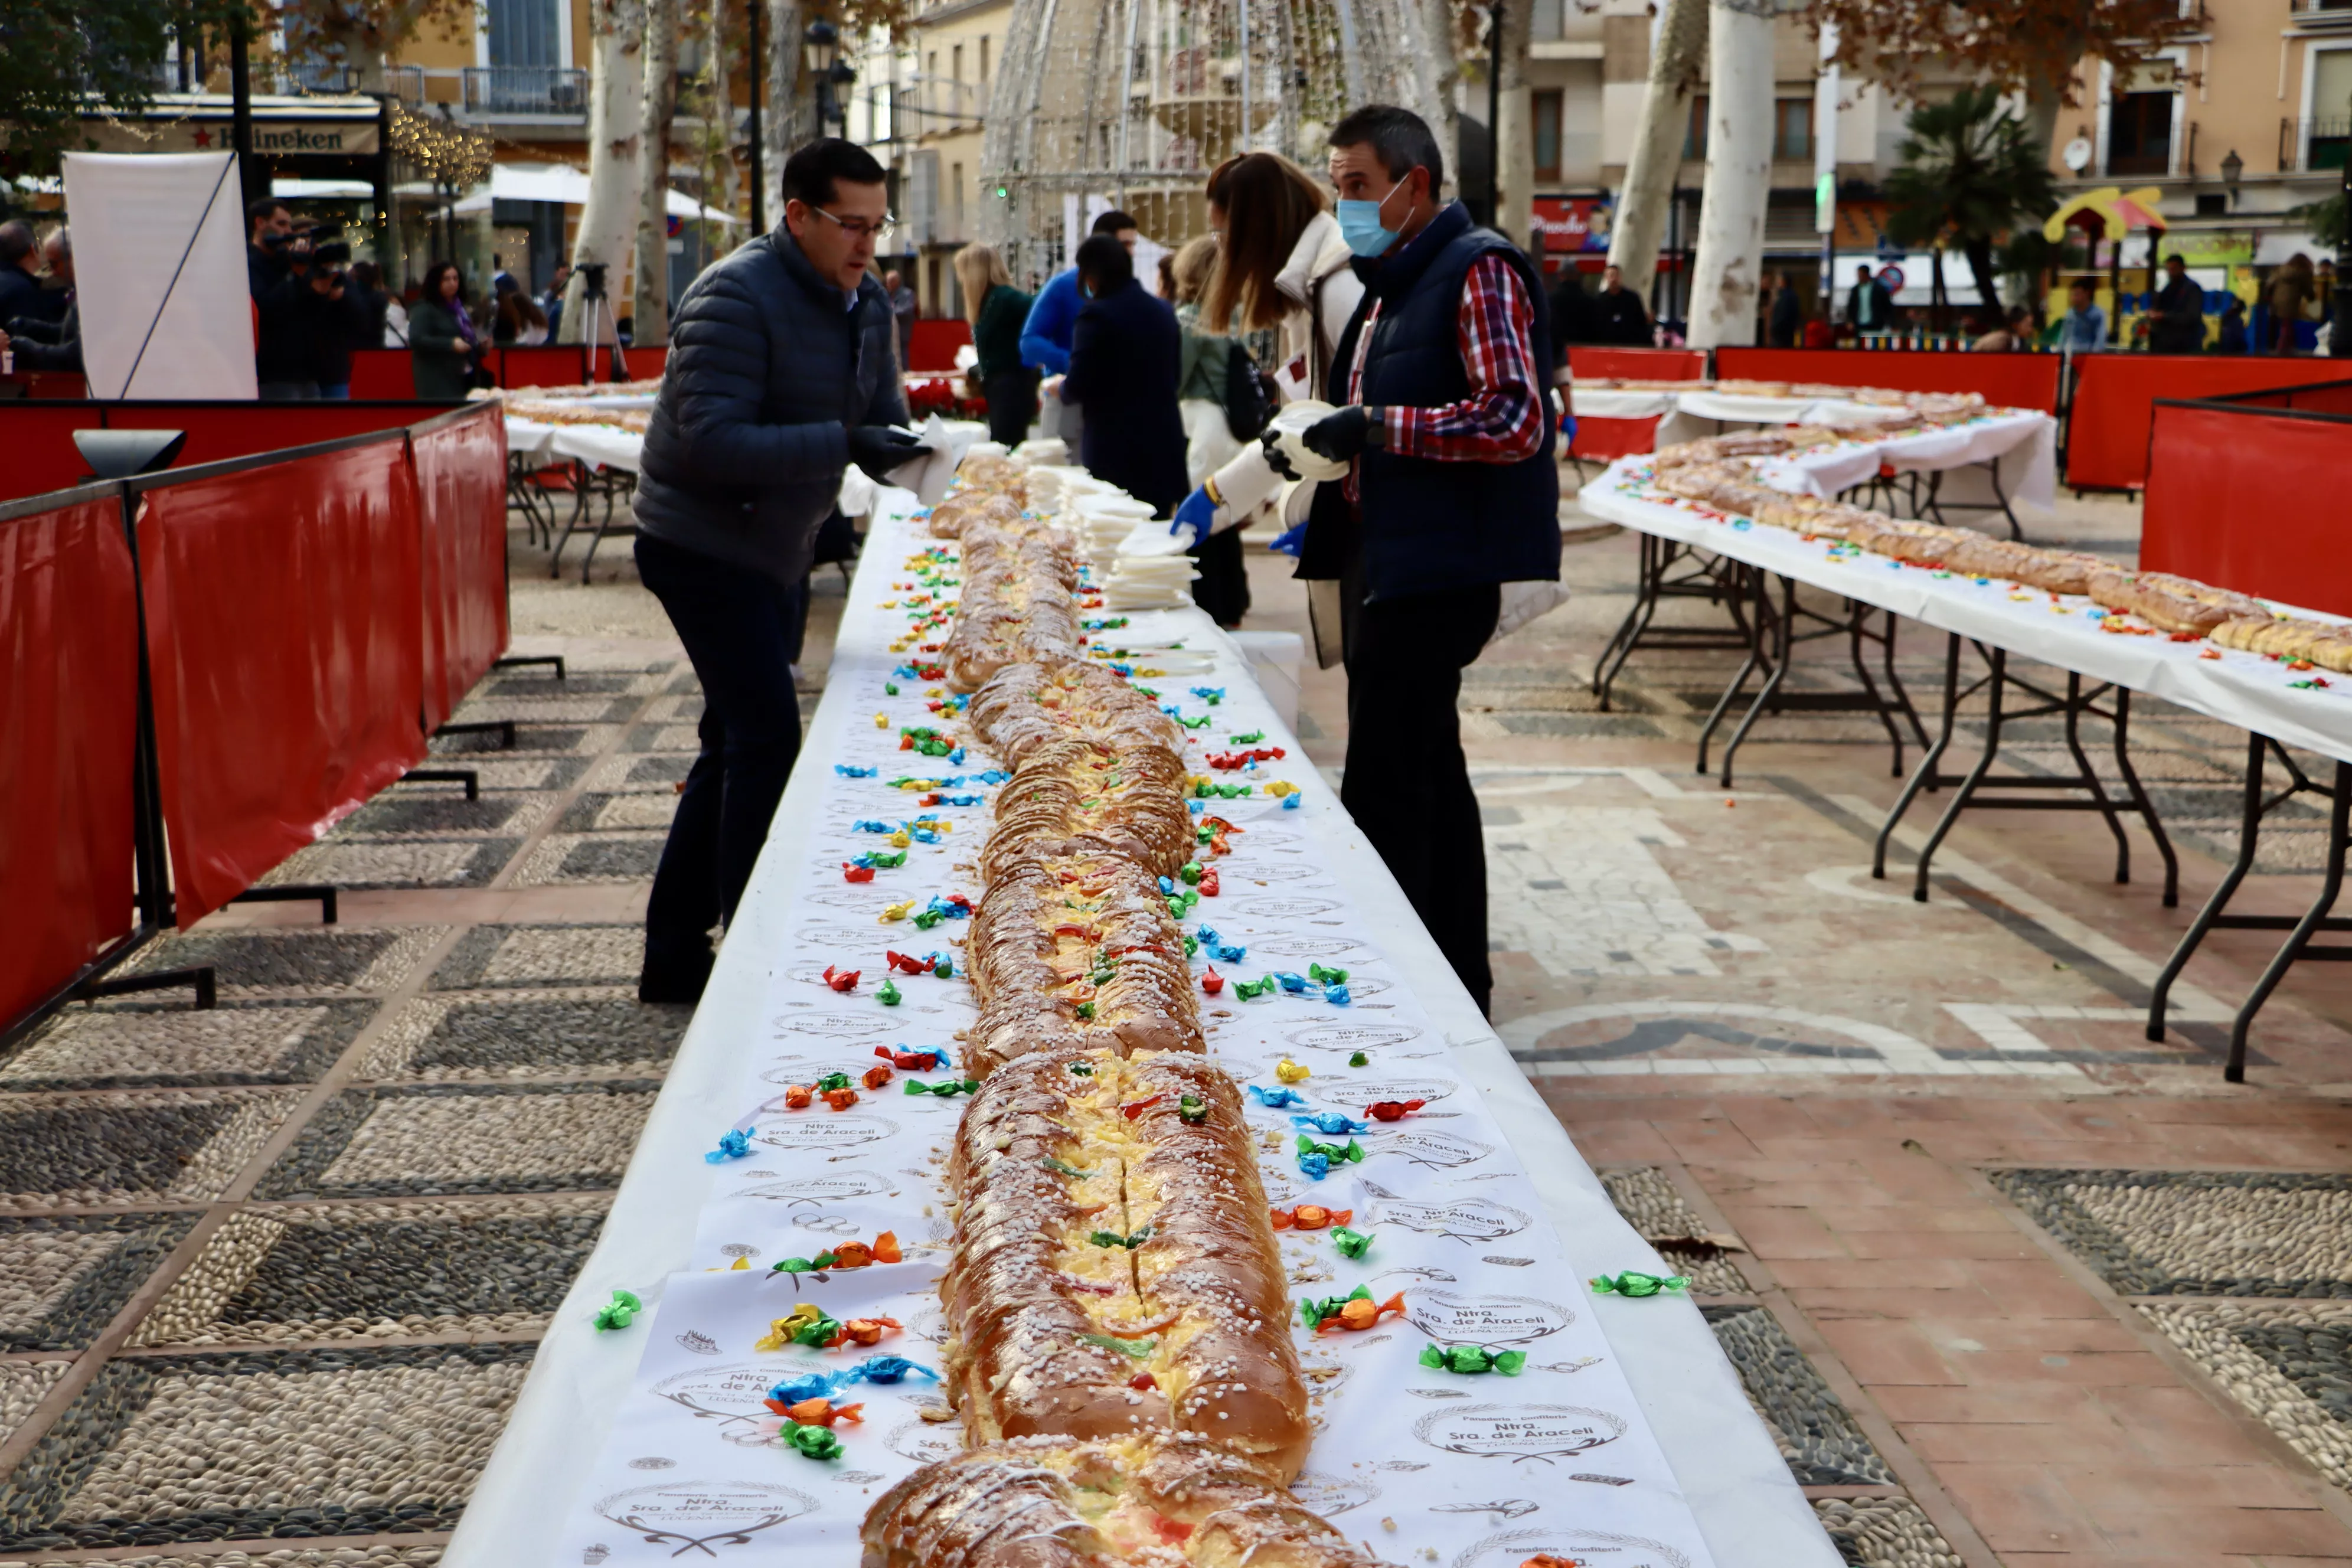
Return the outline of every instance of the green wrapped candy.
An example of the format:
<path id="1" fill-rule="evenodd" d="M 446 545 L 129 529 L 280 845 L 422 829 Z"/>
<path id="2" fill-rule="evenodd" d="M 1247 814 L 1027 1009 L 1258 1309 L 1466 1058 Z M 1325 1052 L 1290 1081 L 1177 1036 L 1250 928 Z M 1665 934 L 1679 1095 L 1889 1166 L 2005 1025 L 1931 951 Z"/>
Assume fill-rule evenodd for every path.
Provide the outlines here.
<path id="1" fill-rule="evenodd" d="M 1474 1375 L 1494 1373 L 1507 1376 L 1517 1375 L 1525 1364 L 1526 1353 L 1518 1351 L 1496 1352 L 1475 1344 L 1442 1346 L 1433 1343 L 1424 1346 L 1419 1359 L 1423 1366 L 1460 1374 Z"/>
<path id="2" fill-rule="evenodd" d="M 854 1080 L 845 1072 L 835 1072 L 819 1079 L 814 1087 L 820 1093 L 852 1088 Z"/>
<path id="3" fill-rule="evenodd" d="M 1197 1096 L 1187 1093 L 1180 1096 L 1179 1108 L 1180 1120 L 1187 1124 L 1199 1125 L 1205 1121 L 1207 1115 L 1207 1109 L 1204 1102 Z"/>
<path id="4" fill-rule="evenodd" d="M 1347 969 L 1326 966 L 1318 963 L 1310 963 L 1308 977 L 1316 983 L 1328 985 L 1343 984 L 1348 981 L 1349 973 Z"/>
<path id="5" fill-rule="evenodd" d="M 598 1331 L 612 1331 L 627 1328 L 637 1313 L 643 1310 L 642 1300 L 630 1292 L 617 1289 L 613 1291 L 611 1301 L 595 1314 L 593 1325 Z"/>
<path id="6" fill-rule="evenodd" d="M 1691 1281 L 1686 1276 L 1662 1277 L 1638 1271 L 1628 1270 L 1612 1277 L 1604 1275 L 1588 1281 L 1594 1291 L 1601 1294 L 1615 1293 L 1629 1298 L 1642 1298 L 1686 1290 Z"/>
<path id="7" fill-rule="evenodd" d="M 1368 1066 L 1370 1058 L 1365 1052 L 1360 1050 L 1351 1053 L 1348 1060 L 1348 1065 L 1352 1068 L 1360 1068 Z"/>
<path id="8" fill-rule="evenodd" d="M 782 1435 L 786 1444 L 805 1458 L 820 1461 L 836 1459 L 844 1454 L 845 1448 L 838 1436 L 825 1426 L 794 1425 L 785 1429 Z"/>
<path id="9" fill-rule="evenodd" d="M 886 1005 L 897 1005 L 902 1001 L 902 994 L 891 980 L 886 979 L 875 994 L 877 1001 Z"/>
<path id="10" fill-rule="evenodd" d="M 1345 1226 L 1335 1226 L 1329 1233 L 1336 1250 L 1348 1258 L 1358 1260 L 1363 1259 L 1374 1238 L 1371 1235 L 1359 1232 Z"/>

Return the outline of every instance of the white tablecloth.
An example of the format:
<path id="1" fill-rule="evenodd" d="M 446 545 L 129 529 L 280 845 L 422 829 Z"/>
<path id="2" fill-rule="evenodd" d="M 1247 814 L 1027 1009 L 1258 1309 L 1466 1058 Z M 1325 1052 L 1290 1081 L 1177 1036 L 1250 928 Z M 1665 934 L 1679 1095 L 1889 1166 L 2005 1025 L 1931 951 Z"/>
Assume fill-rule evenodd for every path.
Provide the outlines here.
<path id="1" fill-rule="evenodd" d="M 1678 394 L 1659 391 L 1592 388 L 1571 384 L 1571 410 L 1579 418 L 1632 419 L 1663 416 L 1672 413 L 1677 405 Z"/>
<path id="2" fill-rule="evenodd" d="M 2163 635 L 2124 635 L 2102 630 L 2103 611 L 2084 596 L 2058 597 L 1997 580 L 1987 582 L 1911 566 L 1874 555 L 1832 555 L 1832 542 L 1742 520 L 1723 520 L 1648 487 L 1649 457 L 1622 458 L 1579 492 L 1578 504 L 1589 516 L 1686 543 L 2038 660 L 2164 699 L 2211 717 L 2338 760 L 2352 761 L 2352 679 L 2291 670 L 2266 658 L 2198 642 L 2173 642 Z M 2280 605 L 2295 614 L 2330 621 L 2342 618 Z M 2315 678 L 2330 681 L 2326 688 L 2296 687 Z"/>
<path id="3" fill-rule="evenodd" d="M 2011 500 L 2045 511 L 2054 503 L 2056 424 L 2051 416 L 2037 412 L 2006 411 L 1960 424 L 1904 436 L 1808 449 L 1765 462 L 1767 481 L 1790 491 L 1832 496 L 1875 475 L 1882 464 L 1899 471 L 1952 471 L 1988 462 L 1997 462 L 2003 489 Z M 1945 500 L 1989 500 L 1992 492 L 1981 476 L 1954 476 L 1941 492 Z M 1974 486 L 1963 486 L 1962 478 L 1975 480 Z"/>
<path id="4" fill-rule="evenodd" d="M 701 1158 L 719 1132 L 743 1116 L 747 1073 L 780 1047 L 813 1051 L 822 1040 L 796 1026 L 818 1014 L 780 1014 L 781 1007 L 811 1006 L 830 1016 L 843 1001 L 809 982 L 831 942 L 846 942 L 873 889 L 844 886 L 832 869 L 849 813 L 873 814 L 877 783 L 836 777 L 834 760 L 877 751 L 873 711 L 883 709 L 896 724 L 921 716 L 912 690 L 887 701 L 879 693 L 902 658 L 885 651 L 888 639 L 904 632 L 905 611 L 882 609 L 903 558 L 923 543 L 905 518 L 905 493 L 888 492 L 850 593 L 824 696 L 753 879 L 704 997 L 653 1111 L 600 1239 L 536 1357 L 532 1373 L 444 1561 L 453 1568 L 530 1568 L 580 1561 L 583 1529 L 597 1530 L 587 1496 L 602 1494 L 617 1463 L 653 1486 L 677 1461 L 658 1457 L 696 1437 L 672 1409 L 657 1440 L 650 1434 L 665 1415 L 656 1408 L 646 1422 L 646 1458 L 635 1459 L 636 1425 L 614 1440 L 615 1412 L 646 1409 L 649 1393 L 637 1384 L 640 1358 L 656 1370 L 677 1363 L 677 1342 L 694 1352 L 704 1342 L 661 1319 L 665 1294 L 677 1298 L 682 1322 L 702 1321 L 738 1285 L 757 1286 L 761 1274 L 680 1272 L 711 1267 L 732 1247 L 710 1248 L 743 1212 L 719 1201 L 756 1173 L 718 1169 Z M 1354 1422 L 1318 1441 L 1318 1455 L 1370 1442 L 1381 1458 L 1358 1463 L 1314 1495 L 1318 1505 L 1342 1513 L 1341 1529 L 1381 1542 L 1377 1515 L 1392 1512 L 1408 1531 L 1441 1527 L 1474 1548 L 1448 1558 L 1478 1568 L 1511 1568 L 1528 1553 L 1581 1544 L 1658 1568 L 1712 1560 L 1729 1568 L 1832 1568 L 1839 1561 L 1695 1306 L 1678 1298 L 1636 1300 L 1579 1295 L 1574 1309 L 1602 1331 L 1609 1352 L 1674 1479 L 1674 1484 L 1575 1485 L 1609 1477 L 1570 1475 L 1567 1465 L 1508 1462 L 1508 1443 L 1524 1443 L 1524 1431 L 1467 1438 L 1456 1455 L 1494 1451 L 1478 1482 L 1491 1490 L 1494 1508 L 1481 1513 L 1487 1490 L 1433 1528 L 1423 1507 L 1450 1493 L 1435 1479 L 1444 1468 L 1416 1461 L 1415 1432 L 1433 1422 L 1486 1422 L 1529 1414 L 1516 1407 L 1573 1372 L 1586 1380 L 1566 1385 L 1575 1401 L 1544 1407 L 1538 1426 L 1610 1420 L 1583 1403 L 1601 1404 L 1612 1373 L 1598 1362 L 1529 1369 L 1521 1379 L 1465 1381 L 1462 1405 L 1396 1398 L 1395 1424 Z M 1189 691 L 1194 684 L 1223 688 L 1228 695 L 1216 713 L 1215 733 L 1246 725 L 1291 752 L 1272 773 L 1300 786 L 1301 808 L 1279 811 L 1265 799 L 1210 804 L 1264 835 L 1249 851 L 1225 862 L 1226 895 L 1194 911 L 1199 917 L 1227 910 L 1235 922 L 1279 917 L 1297 927 L 1290 942 L 1360 949 L 1366 988 L 1351 1011 L 1284 998 L 1273 1005 L 1300 1008 L 1292 1035 L 1318 1066 L 1313 1089 L 1339 1069 L 1318 1035 L 1335 1026 L 1381 1033 L 1382 1020 L 1426 1017 L 1427 1073 L 1453 1076 L 1476 1094 L 1454 1124 L 1472 1131 L 1489 1116 L 1503 1148 L 1449 1152 L 1444 1120 L 1431 1121 L 1422 1132 L 1432 1170 L 1446 1170 L 1465 1157 L 1485 1161 L 1503 1184 L 1468 1188 L 1459 1203 L 1465 1212 L 1480 1205 L 1471 1193 L 1504 1193 L 1521 1169 L 1558 1239 L 1553 1255 L 1580 1276 L 1659 1266 L 1654 1255 L 1617 1215 L 1594 1175 L 1473 1005 L 1379 859 L 1249 680 L 1247 660 L 1201 613 L 1189 609 L 1135 618 L 1127 630 L 1108 635 L 1144 647 L 1179 637 L 1207 660 L 1209 670 L 1152 682 L 1189 715 L 1202 710 Z M 845 1485 L 877 1490 L 883 1477 L 842 1473 L 770 1449 L 740 1449 L 738 1462 L 763 1479 L 747 1485 L 789 1487 L 823 1517 L 853 1520 L 865 1502 L 839 1491 Z M 902 976 L 909 1000 L 879 1037 L 888 1043 L 899 1028 L 918 1041 L 946 1024 L 919 1022 L 919 1015 L 961 1006 L 962 985 Z M 1638 1515 L 1645 1509 L 1657 1518 L 1680 1517 L 1682 1546 L 1651 1550 L 1622 1539 L 1612 1545 L 1589 1540 L 1606 1520 Z M 835 1536 L 820 1549 L 721 1548 L 742 1562 L 787 1561 L 795 1568 L 846 1568 L 856 1560 L 855 1546 Z M 616 1288 L 645 1297 L 650 1312 L 627 1332 L 598 1333 L 589 1321 Z M 1584 1465 L 1622 1476 L 1644 1448 L 1637 1422 L 1617 1447 L 1594 1452 Z M 957 809 L 956 849 L 931 853 L 923 864 L 967 857 L 984 826 L 984 810 Z M 646 1554 L 632 1533 L 604 1527 L 594 1543 L 609 1542 L 615 1568 Z M 904 945 L 945 947 L 950 927 L 921 933 L 902 926 L 882 928 Z M 886 1426 L 894 1452 L 943 1436 L 940 1429 Z M 1271 937 L 1261 937 L 1241 975 L 1286 962 Z M 972 773 L 986 764 L 977 757 L 957 766 L 902 752 L 911 769 Z M 686 1376 L 715 1384 L 721 1363 L 688 1361 Z M 856 1452 L 876 1456 L 882 1436 L 872 1428 L 852 1434 Z M 1392 1259 L 1410 1258 L 1412 1232 L 1391 1229 Z M 893 1098 L 872 1108 L 874 1119 L 914 1117 Z M 1395 1390 L 1412 1378 L 1399 1375 L 1360 1382 L 1359 1390 Z M 793 1232 L 774 1230 L 761 1237 L 769 1247 L 795 1250 Z M 1475 1246 L 1442 1254 L 1457 1267 L 1475 1268 Z M 1275 1015 L 1262 1012 L 1251 1022 L 1222 1024 L 1223 1030 L 1263 1028 Z M 1244 879 L 1274 878 L 1286 871 L 1270 894 L 1253 891 Z M 761 1151 L 778 1174 L 789 1173 L 791 1154 Z M 936 1107 L 940 1130 L 952 1125 L 953 1101 Z M 788 1123 L 808 1136 L 825 1129 L 821 1120 Z M 1276 1171 L 1269 1160 L 1269 1181 L 1296 1185 L 1297 1173 Z M 1556 1271 L 1560 1264 L 1547 1259 L 1525 1276 Z M 1399 1335 L 1406 1355 L 1417 1348 L 1419 1335 Z M 931 1348 L 910 1331 L 909 1354 Z M 777 1205 L 764 1210 L 771 1227 L 782 1226 Z M 742 1360 L 740 1345 L 708 1352 Z M 691 1496 L 670 1500 L 682 1510 L 698 1505 Z M 1367 1038 L 1377 1049 L 1397 1044 L 1392 1032 L 1385 1040 Z M 1528 1233 L 1531 1251 L 1550 1242 Z M 1444 1434 L 1417 1440 L 1444 1447 Z M 706 1427 L 698 1452 L 712 1452 Z M 774 1142 L 761 1119 L 762 1144 Z M 1287 861 L 1273 847 L 1287 841 Z M 902 1174 L 930 1180 L 919 1168 Z M 1381 1470 L 1423 1473 L 1387 1477 Z"/>
<path id="5" fill-rule="evenodd" d="M 614 468 L 635 473 L 641 464 L 645 437 L 641 434 L 607 426 L 567 425 L 543 425 L 510 417 L 507 421 L 510 451 L 524 449 L 553 458 L 578 458 L 595 468 Z"/>

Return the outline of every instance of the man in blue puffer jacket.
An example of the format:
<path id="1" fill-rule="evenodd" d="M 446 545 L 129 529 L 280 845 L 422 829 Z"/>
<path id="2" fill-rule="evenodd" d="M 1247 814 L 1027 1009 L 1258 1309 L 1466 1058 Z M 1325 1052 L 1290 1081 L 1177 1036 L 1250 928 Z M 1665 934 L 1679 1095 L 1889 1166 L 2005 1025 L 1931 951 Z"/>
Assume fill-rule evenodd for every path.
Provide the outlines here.
<path id="1" fill-rule="evenodd" d="M 791 668 L 796 595 L 810 568 L 817 529 L 832 511 L 849 462 L 878 479 L 927 451 L 895 426 L 907 421 L 888 300 L 869 269 L 877 240 L 891 229 L 883 168 L 860 146 L 825 138 L 797 151 L 782 168 L 783 225 L 706 270 L 685 292 L 674 319 L 665 375 L 648 426 L 635 504 L 640 577 L 663 604 L 703 687 L 700 752 L 689 772 L 651 890 L 640 1000 L 697 1001 L 714 959 L 708 932 L 732 919 L 800 748 L 800 721 Z"/>

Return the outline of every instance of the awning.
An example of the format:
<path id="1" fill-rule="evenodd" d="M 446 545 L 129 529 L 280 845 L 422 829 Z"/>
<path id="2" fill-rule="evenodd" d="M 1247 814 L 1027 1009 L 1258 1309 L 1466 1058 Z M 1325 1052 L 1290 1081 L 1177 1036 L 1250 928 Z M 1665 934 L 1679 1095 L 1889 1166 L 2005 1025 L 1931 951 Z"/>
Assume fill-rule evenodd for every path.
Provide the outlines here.
<path id="1" fill-rule="evenodd" d="M 488 187 L 478 187 L 456 205 L 454 212 L 463 216 L 485 211 L 492 201 L 532 201 L 580 205 L 587 202 L 590 181 L 586 172 L 562 164 L 541 165 L 494 163 Z M 736 224 L 743 221 L 739 217 L 708 206 L 690 196 L 671 188 L 667 195 L 667 213 L 677 217 Z"/>
<path id="2" fill-rule="evenodd" d="M 275 177 L 271 183 L 271 195 L 286 198 L 327 197 L 373 197 L 375 186 L 365 181 Z"/>
<path id="3" fill-rule="evenodd" d="M 2103 237 L 2118 237 L 2126 232 L 2166 230 L 2168 226 L 2158 211 L 2161 192 L 2152 185 L 2124 194 L 2119 187 L 2111 185 L 2082 193 L 2063 203 L 2045 222 L 2044 237 L 2054 244 L 2063 240 L 2069 225 L 2094 229 Z"/>

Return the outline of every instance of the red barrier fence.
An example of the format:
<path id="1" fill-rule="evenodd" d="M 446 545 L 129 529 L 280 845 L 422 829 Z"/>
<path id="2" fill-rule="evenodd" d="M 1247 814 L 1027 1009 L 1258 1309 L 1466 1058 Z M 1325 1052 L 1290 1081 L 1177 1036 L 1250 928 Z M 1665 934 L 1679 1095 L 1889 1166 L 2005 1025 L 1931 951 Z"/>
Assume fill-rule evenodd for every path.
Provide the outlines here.
<path id="1" fill-rule="evenodd" d="M 137 605 L 119 489 L 108 485 L 0 509 L 0 1026 L 13 1020 L 66 985 L 133 929 L 133 768 L 139 700 Z"/>
<path id="2" fill-rule="evenodd" d="M 400 429 L 448 407 L 444 405 L 310 401 L 262 404 L 221 401 L 56 403 L 26 401 L 0 403 L 0 448 L 7 457 L 0 466 L 0 500 L 21 499 L 85 482 L 89 473 L 70 437 L 76 429 L 167 428 L 185 431 L 188 439 L 176 463 L 180 469 L 373 432 Z"/>
<path id="3" fill-rule="evenodd" d="M 2251 391 L 2342 379 L 2345 366 L 2332 360 L 2238 356 L 2103 353 L 2080 356 L 2074 362 L 2074 390 L 2069 420 L 2066 483 L 2087 488 L 2137 488 L 2148 482 L 2153 406 L 2158 399 L 2200 400 Z"/>
<path id="4" fill-rule="evenodd" d="M 1714 351 L 1717 378 L 1817 383 L 1843 386 L 1872 386 L 1901 391 L 1978 393 L 1995 405 L 2057 413 L 2061 357 L 2055 354 L 1897 351 L 1816 350 L 1725 347 Z"/>
<path id="5" fill-rule="evenodd" d="M 427 732 L 438 728 L 508 647 L 509 637 L 506 566 L 505 423 L 496 409 L 484 405 L 452 412 L 414 428 L 410 442 L 420 514 L 420 564 L 424 613 L 422 632 L 424 727 Z"/>
<path id="6" fill-rule="evenodd" d="M 1570 368 L 1574 378 L 1648 379 L 1679 381 L 1705 379 L 1706 373 L 1706 354 L 1702 350 L 1572 345 L 1568 350 Z"/>
<path id="7" fill-rule="evenodd" d="M 2352 507 L 2340 486 L 2352 463 L 2352 417 L 2230 402 L 2164 402 L 2155 403 L 2139 560 L 2144 568 L 2189 574 L 2208 583 L 2314 609 L 2352 616 L 2352 557 L 2342 542 L 2352 529 Z"/>
<path id="8" fill-rule="evenodd" d="M 972 342 L 970 325 L 961 318 L 918 320 L 911 324 L 907 367 L 908 372 L 954 372 L 957 350 Z"/>
<path id="9" fill-rule="evenodd" d="M 424 757 L 417 492 L 403 433 L 383 433 L 289 458 L 256 458 L 191 476 L 163 475 L 133 482 L 163 810 L 169 835 L 179 923 L 184 929 L 232 899 Z"/>
<path id="10" fill-rule="evenodd" d="M 574 385 L 592 380 L 582 344 L 491 347 L 483 362 L 500 387 Z M 415 400 L 412 353 L 407 349 L 373 349 L 353 351 L 351 393 L 352 400 Z M 625 350 L 631 380 L 656 380 L 662 375 L 668 350 L 661 346 L 645 346 Z M 593 379 L 604 380 L 610 373 L 609 347 L 599 347 Z"/>
<path id="11" fill-rule="evenodd" d="M 415 399 L 413 372 L 413 356 L 407 349 L 370 349 L 353 351 L 350 397 L 356 401 L 408 401 Z"/>

